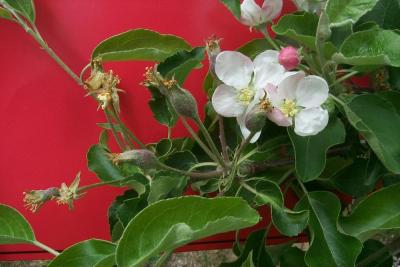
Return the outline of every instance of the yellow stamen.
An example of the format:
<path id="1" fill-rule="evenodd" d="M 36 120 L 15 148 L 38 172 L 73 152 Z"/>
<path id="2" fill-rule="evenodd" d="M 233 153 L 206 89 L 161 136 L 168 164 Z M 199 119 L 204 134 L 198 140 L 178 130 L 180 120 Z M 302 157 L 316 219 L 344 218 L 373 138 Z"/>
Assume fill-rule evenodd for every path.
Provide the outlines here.
<path id="1" fill-rule="evenodd" d="M 253 89 L 248 88 L 244 88 L 238 92 L 237 98 L 241 104 L 248 105 L 253 99 L 255 94 Z"/>
<path id="2" fill-rule="evenodd" d="M 288 117 L 294 117 L 299 111 L 299 110 L 296 105 L 296 104 L 293 100 L 287 99 L 285 99 L 284 102 L 280 108 L 280 109 L 284 115 L 285 114 Z"/>

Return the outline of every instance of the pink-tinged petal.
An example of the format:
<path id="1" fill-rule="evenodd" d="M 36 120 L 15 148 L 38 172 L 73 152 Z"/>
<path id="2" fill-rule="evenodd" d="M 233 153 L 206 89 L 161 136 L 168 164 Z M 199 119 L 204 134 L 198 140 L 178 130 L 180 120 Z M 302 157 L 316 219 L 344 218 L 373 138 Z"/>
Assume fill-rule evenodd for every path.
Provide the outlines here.
<path id="1" fill-rule="evenodd" d="M 309 75 L 300 81 L 298 85 L 298 88 L 296 92 L 296 99 L 298 105 L 306 108 L 318 107 L 325 102 L 329 95 L 329 87 L 326 81 L 322 78 L 318 76 L 313 75 Z"/>
<path id="2" fill-rule="evenodd" d="M 247 113 L 248 112 L 246 112 L 241 115 L 237 117 L 237 121 L 244 139 L 245 139 L 249 136 L 251 132 L 246 128 L 245 124 L 245 120 Z M 255 134 L 250 141 L 250 143 L 255 143 L 259 138 L 261 134 L 261 131 L 260 131 L 256 133 Z"/>
<path id="3" fill-rule="evenodd" d="M 252 27 L 252 26 L 256 26 L 267 21 L 263 11 L 259 5 L 253 0 L 244 0 L 240 7 L 241 9 L 241 22 L 246 25 Z"/>
<path id="4" fill-rule="evenodd" d="M 283 5 L 283 1 L 281 0 L 265 0 L 262 6 L 262 10 L 266 18 L 266 21 L 270 21 L 274 19 L 279 16 L 282 10 Z"/>
<path id="5" fill-rule="evenodd" d="M 237 90 L 230 86 L 224 84 L 220 84 L 216 89 L 212 97 L 212 104 L 215 111 L 219 114 L 225 117 L 235 117 L 241 114 L 245 111 L 245 107 L 237 101 Z"/>
<path id="6" fill-rule="evenodd" d="M 296 98 L 296 92 L 299 82 L 303 79 L 305 75 L 304 72 L 300 71 L 298 72 L 291 72 L 291 74 L 280 82 L 278 86 L 278 95 L 280 99 L 286 99 L 295 100 Z"/>
<path id="7" fill-rule="evenodd" d="M 284 99 L 279 98 L 278 92 L 277 90 L 277 86 L 276 86 L 272 84 L 267 84 L 265 91 L 267 94 L 268 99 L 271 101 L 272 106 L 276 107 L 280 107 L 282 104 L 284 100 Z"/>
<path id="8" fill-rule="evenodd" d="M 225 51 L 218 54 L 216 58 L 215 69 L 216 74 L 221 81 L 230 86 L 240 89 L 247 87 L 250 82 L 254 70 L 253 63 L 250 58 L 244 55 L 239 52 L 233 51 Z"/>
<path id="9" fill-rule="evenodd" d="M 316 107 L 314 108 L 310 108 L 301 110 L 295 117 L 295 130 L 294 128 L 295 133 L 301 136 L 310 136 L 315 135 L 322 131 L 327 125 L 329 120 L 329 116 L 328 112 L 320 107 Z"/>
<path id="10" fill-rule="evenodd" d="M 292 119 L 286 116 L 277 108 L 272 108 L 272 109 L 267 115 L 268 118 L 273 122 L 279 126 L 287 127 L 292 125 Z"/>

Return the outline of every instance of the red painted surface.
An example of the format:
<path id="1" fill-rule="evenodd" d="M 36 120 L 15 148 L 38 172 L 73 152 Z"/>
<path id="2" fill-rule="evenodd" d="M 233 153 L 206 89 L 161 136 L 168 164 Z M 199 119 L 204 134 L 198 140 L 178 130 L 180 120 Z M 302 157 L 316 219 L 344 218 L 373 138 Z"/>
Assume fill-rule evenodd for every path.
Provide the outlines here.
<path id="1" fill-rule="evenodd" d="M 32 214 L 23 208 L 22 192 L 31 189 L 41 189 L 72 181 L 77 171 L 82 171 L 82 185 L 98 181 L 95 175 L 87 170 L 85 154 L 89 146 L 97 142 L 100 129 L 94 124 L 105 121 L 101 111 L 96 111 L 97 105 L 91 98 L 84 98 L 85 92 L 17 25 L 1 19 L 0 23 L 1 93 L 0 117 L 1 124 L 0 149 L 0 202 L 16 207 L 29 220 L 35 231 L 38 240 L 56 249 L 63 249 L 79 241 L 91 238 L 108 239 L 107 209 L 110 203 L 121 190 L 107 187 L 94 189 L 77 202 L 75 211 L 69 211 L 67 207 L 49 203 L 36 214 Z M 223 38 L 222 49 L 234 49 L 255 37 L 262 37 L 258 33 L 252 32 L 235 20 L 226 8 L 216 0 L 165 0 L 133 1 L 81 0 L 77 1 L 63 0 L 36 0 L 37 26 L 48 43 L 77 74 L 88 63 L 92 49 L 101 41 L 109 36 L 135 28 L 148 28 L 164 33 L 171 33 L 183 37 L 194 46 L 203 45 L 203 41 L 213 34 Z M 151 64 L 142 62 L 108 64 L 122 79 L 120 87 L 126 91 L 121 100 L 122 117 L 139 138 L 145 142 L 154 142 L 166 136 L 167 129 L 157 124 L 147 106 L 150 95 L 140 84 L 144 67 Z M 40 252 L 35 246 L 0 246 L 0 260 L 22 258 L 44 258 L 44 254 L 27 252 Z M 207 67 L 192 73 L 185 85 L 196 97 L 200 105 L 204 105 L 206 99 L 201 86 Z M 200 244 L 185 249 L 204 249 L 230 246 L 233 235 L 223 235 L 212 239 L 213 244 Z M 173 132 L 174 137 L 187 135 L 182 126 L 178 125 Z M 292 3 L 285 1 L 285 10 L 293 9 Z M 271 237 L 278 238 L 276 231 Z"/>

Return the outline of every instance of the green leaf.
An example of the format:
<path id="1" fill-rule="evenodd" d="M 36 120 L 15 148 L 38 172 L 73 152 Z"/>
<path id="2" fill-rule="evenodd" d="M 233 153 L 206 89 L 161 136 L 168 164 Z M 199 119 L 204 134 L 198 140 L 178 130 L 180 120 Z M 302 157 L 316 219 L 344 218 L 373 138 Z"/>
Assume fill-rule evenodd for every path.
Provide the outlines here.
<path id="1" fill-rule="evenodd" d="M 360 19 L 356 24 L 359 25 L 370 22 L 374 22 L 382 28 L 385 29 L 400 29 L 400 21 L 397 16 L 400 14 L 400 2 L 397 0 L 379 0 L 379 1 L 372 10 L 367 13 L 362 17 Z"/>
<path id="2" fill-rule="evenodd" d="M 124 178 L 119 168 L 114 164 L 112 162 L 107 155 L 107 152 L 102 145 L 95 144 L 91 146 L 87 154 L 88 168 L 98 176 L 102 181 L 106 181 L 119 180 Z"/>
<path id="3" fill-rule="evenodd" d="M 331 35 L 330 40 L 337 48 L 340 48 L 344 41 L 345 40 L 352 34 L 353 34 L 353 27 L 351 24 L 347 24 L 340 27 L 333 28 L 331 31 Z"/>
<path id="4" fill-rule="evenodd" d="M 166 139 L 161 139 L 156 145 L 155 149 L 157 157 L 161 158 L 170 154 L 173 147 L 171 139 L 170 139 L 164 138 Z"/>
<path id="5" fill-rule="evenodd" d="M 380 242 L 376 240 L 371 239 L 366 241 L 363 245 L 363 249 L 361 253 L 357 259 L 357 264 L 361 263 L 367 258 L 378 251 L 384 248 L 386 246 Z M 393 257 L 390 252 L 387 250 L 380 254 L 378 258 L 376 258 L 367 264 L 361 266 L 368 267 L 392 267 L 394 262 L 393 261 Z"/>
<path id="6" fill-rule="evenodd" d="M 184 191 L 186 187 L 187 183 L 187 176 L 178 175 L 174 173 L 166 171 L 162 171 L 157 173 L 151 183 L 150 190 L 148 198 L 148 203 L 151 204 L 159 200 L 169 198 L 181 196 Z"/>
<path id="7" fill-rule="evenodd" d="M 256 192 L 249 191 L 255 195 L 255 203 L 258 205 L 270 204 L 271 208 L 272 221 L 278 231 L 287 236 L 295 236 L 302 232 L 306 226 L 308 221 L 309 212 L 307 210 L 297 211 L 293 211 L 288 209 L 284 207 L 284 199 L 281 191 L 278 185 L 271 181 L 260 178 L 255 180 L 252 177 L 253 181 L 247 182 Z M 242 195 L 243 198 L 248 199 L 248 197 Z M 253 202 L 250 198 L 250 203 Z"/>
<path id="8" fill-rule="evenodd" d="M 349 23 L 353 24 L 357 22 L 360 17 L 361 17 L 375 6 L 378 0 L 329 0 L 327 4 L 326 9 L 328 15 L 330 19 L 330 27 L 336 27 L 341 26 Z"/>
<path id="9" fill-rule="evenodd" d="M 388 81 L 390 85 L 391 89 L 395 90 L 400 91 L 400 68 L 389 67 L 388 71 L 388 75 L 389 75 Z"/>
<path id="10" fill-rule="evenodd" d="M 12 15 L 9 11 L 5 9 L 0 7 L 0 18 L 3 18 L 8 20 L 12 20 L 12 21 L 14 20 Z"/>
<path id="11" fill-rule="evenodd" d="M 303 137 L 296 134 L 292 128 L 288 128 L 288 132 L 292 142 L 295 153 L 295 158 L 296 172 L 303 182 L 314 180 L 319 177 L 319 176 L 324 170 L 326 162 L 326 154 L 329 148 L 335 145 L 342 144 L 345 140 L 345 135 L 346 133 L 342 122 L 338 119 L 333 119 L 323 131 L 316 135 Z"/>
<path id="12" fill-rule="evenodd" d="M 241 266 L 242 267 L 255 267 L 255 264 L 253 262 L 253 252 L 250 252 L 247 258 L 243 263 Z"/>
<path id="13" fill-rule="evenodd" d="M 124 194 L 117 197 L 110 206 L 108 212 L 108 218 L 110 227 L 110 231 L 112 239 L 115 242 L 119 240 L 122 234 L 123 229 L 127 226 L 131 219 L 148 205 L 147 200 L 147 195 L 139 195 L 132 190 L 126 190 Z"/>
<path id="14" fill-rule="evenodd" d="M 322 9 L 324 8 L 326 4 L 326 0 L 293 0 L 294 3 L 299 10 L 308 12 L 313 13 L 317 13 Z"/>
<path id="15" fill-rule="evenodd" d="M 341 47 L 340 52 L 333 55 L 333 59 L 338 63 L 349 64 L 349 65 L 360 66 L 389 65 L 389 66 L 400 67 L 400 52 L 397 45 L 400 41 L 400 35 L 394 31 L 388 30 L 371 29 L 369 30 L 357 32 L 349 36 L 343 43 Z"/>
<path id="16" fill-rule="evenodd" d="M 336 175 L 330 181 L 335 188 L 345 193 L 353 196 L 357 198 L 361 197 L 365 195 L 373 190 L 377 181 L 383 173 L 384 169 L 382 165 L 377 158 L 374 156 L 368 159 L 355 159 L 353 163 L 345 168 Z"/>
<path id="17" fill-rule="evenodd" d="M 116 246 L 112 243 L 107 241 L 94 239 L 90 239 L 73 245 L 62 252 L 61 254 L 51 261 L 48 267 L 92 267 L 100 263 L 112 255 L 114 255 Z"/>
<path id="18" fill-rule="evenodd" d="M 354 237 L 343 234 L 338 231 L 337 226 L 338 216 L 340 212 L 340 202 L 334 194 L 322 191 L 318 192 L 315 191 L 310 193 L 305 197 L 296 205 L 296 209 L 310 209 L 310 220 L 309 222 L 311 235 L 310 238 L 310 246 L 305 256 L 305 261 L 309 267 L 321 267 L 354 266 L 358 255 L 361 252 L 362 246 L 361 242 Z"/>
<path id="19" fill-rule="evenodd" d="M 272 261 L 271 257 L 266 250 L 265 243 L 265 229 L 256 231 L 252 232 L 247 238 L 246 243 L 244 247 L 242 252 L 238 258 L 238 259 L 233 262 L 227 263 L 222 263 L 219 267 L 241 267 L 250 257 L 255 267 L 273 267 L 274 265 Z"/>
<path id="20" fill-rule="evenodd" d="M 301 14 L 291 14 L 285 15 L 279 20 L 277 24 L 272 26 L 272 29 L 276 34 L 284 36 L 294 40 L 312 49 L 315 49 L 315 37 L 317 29 L 318 21 L 318 16 L 314 14 L 306 13 Z"/>
<path id="21" fill-rule="evenodd" d="M 392 186 L 384 188 L 370 195 L 359 203 L 354 209 L 350 216 L 340 218 L 340 225 L 345 233 L 355 236 L 363 240 L 367 239 L 375 233 L 375 232 L 390 229 L 400 229 L 400 184 L 396 184 Z"/>
<path id="22" fill-rule="evenodd" d="M 176 123 L 178 119 L 178 115 L 170 104 L 165 96 L 161 94 L 157 88 L 152 87 L 148 87 L 148 88 L 152 95 L 152 99 L 148 103 L 153 113 L 153 115 L 159 123 L 164 125 L 168 127 L 173 127 Z"/>
<path id="23" fill-rule="evenodd" d="M 105 61 L 116 61 L 139 60 L 163 62 L 163 61 L 177 52 L 183 50 L 189 51 L 191 48 L 189 44 L 181 38 L 173 35 L 161 34 L 157 32 L 145 29 L 134 29 L 111 37 L 103 41 L 97 45 L 92 54 L 92 60 L 98 57 Z"/>
<path id="24" fill-rule="evenodd" d="M 400 116 L 391 103 L 377 95 L 366 94 L 355 97 L 348 101 L 349 102 L 342 107 L 349 121 L 365 138 L 372 149 L 383 164 L 387 169 L 395 173 L 400 173 L 400 144 L 398 141 L 398 137 L 400 134 Z M 398 93 L 393 92 L 393 94 L 398 95 Z"/>
<path id="25" fill-rule="evenodd" d="M 240 0 L 220 0 L 230 11 L 239 21 L 241 17 L 241 15 Z"/>
<path id="26" fill-rule="evenodd" d="M 104 258 L 95 264 L 93 267 L 114 267 L 116 266 L 115 259 L 115 253 Z"/>
<path id="27" fill-rule="evenodd" d="M 3 0 L 9 5 L 16 11 L 26 18 L 30 23 L 34 24 L 35 22 L 35 9 L 34 5 L 33 0 Z"/>
<path id="28" fill-rule="evenodd" d="M 109 148 L 108 143 L 109 145 L 109 139 L 108 130 L 104 129 L 103 129 L 100 134 L 99 137 L 99 145 L 102 145 L 107 151 Z"/>
<path id="29" fill-rule="evenodd" d="M 159 201 L 147 207 L 132 220 L 127 227 L 117 247 L 116 259 L 119 267 L 139 266 L 151 257 L 165 251 L 169 251 L 195 240 L 219 233 L 235 230 L 251 226 L 257 223 L 260 219 L 257 211 L 248 206 L 246 202 L 239 198 L 223 197 L 211 199 L 194 196 L 187 196 L 178 198 Z"/>
<path id="30" fill-rule="evenodd" d="M 177 82 L 182 85 L 187 77 L 191 70 L 202 67 L 201 61 L 204 59 L 205 51 L 204 47 L 197 47 L 190 51 L 180 51 L 168 58 L 163 62 L 158 65 L 157 70 L 165 77 L 170 78 L 174 77 Z"/>
<path id="31" fill-rule="evenodd" d="M 28 243 L 32 243 L 36 240 L 32 229 L 30 225 L 22 215 L 15 209 L 4 204 L 0 204 L 0 244 L 7 244 Z"/>
<path id="32" fill-rule="evenodd" d="M 189 170 L 194 165 L 198 163 L 198 161 L 195 155 L 190 151 L 179 151 L 170 155 L 166 161 L 165 162 L 166 165 L 179 169 L 184 170 Z"/>
<path id="33" fill-rule="evenodd" d="M 291 247 L 286 250 L 280 258 L 280 267 L 307 267 L 307 266 L 304 259 L 305 256 L 305 252 L 296 247 Z"/>
<path id="34" fill-rule="evenodd" d="M 273 49 L 269 43 L 265 38 L 261 39 L 255 39 L 248 42 L 243 45 L 239 48 L 238 47 L 237 51 L 253 59 L 259 54 L 269 49 Z"/>
<path id="35" fill-rule="evenodd" d="M 272 220 L 274 224 L 278 231 L 286 236 L 290 237 L 299 235 L 305 228 L 308 222 L 309 218 L 309 213 L 307 210 L 297 211 L 293 211 L 286 208 L 282 208 L 278 209 L 273 207 L 272 210 Z"/>

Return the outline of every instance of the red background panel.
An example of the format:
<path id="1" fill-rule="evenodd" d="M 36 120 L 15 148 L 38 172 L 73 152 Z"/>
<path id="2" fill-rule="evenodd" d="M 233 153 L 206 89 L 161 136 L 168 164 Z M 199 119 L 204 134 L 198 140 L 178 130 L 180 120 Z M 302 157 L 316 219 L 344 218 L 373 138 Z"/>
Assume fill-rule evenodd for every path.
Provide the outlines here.
<path id="1" fill-rule="evenodd" d="M 46 204 L 37 214 L 32 214 L 23 208 L 22 192 L 32 189 L 41 189 L 72 181 L 78 171 L 82 171 L 81 184 L 95 183 L 98 179 L 86 168 L 86 152 L 89 146 L 97 142 L 100 130 L 95 124 L 104 121 L 103 113 L 97 110 L 97 104 L 90 98 L 84 98 L 85 92 L 17 25 L 9 21 L 0 20 L 1 96 L 0 115 L 1 128 L 0 145 L 0 202 L 16 207 L 32 224 L 38 240 L 52 247 L 60 250 L 76 242 L 90 238 L 108 239 L 107 209 L 110 203 L 121 190 L 107 187 L 93 189 L 82 199 L 77 201 L 75 211 L 69 211 L 66 206 L 59 207 L 53 203 Z M 109 36 L 135 28 L 148 28 L 164 33 L 175 34 L 184 38 L 193 46 L 203 45 L 205 39 L 213 34 L 223 38 L 222 49 L 233 49 L 250 40 L 261 35 L 241 25 L 218 0 L 121 0 L 117 1 L 99 0 L 35 0 L 38 28 L 50 46 L 77 74 L 89 61 L 91 52 L 98 43 Z M 147 106 L 150 95 L 140 84 L 145 67 L 151 64 L 140 61 L 108 64 L 122 79 L 120 87 L 127 92 L 121 96 L 122 117 L 138 137 L 145 142 L 154 142 L 166 136 L 168 130 L 156 122 Z M 205 67 L 192 73 L 185 85 L 195 96 L 201 107 L 207 100 L 200 85 L 207 70 Z M 18 258 L 42 258 L 43 254 L 26 254 L 25 251 L 40 251 L 33 246 L 0 246 L 0 259 L 9 259 L 5 252 L 20 252 Z M 173 137 L 187 135 L 179 124 L 173 131 Z M 212 240 L 219 240 L 213 248 L 220 242 L 230 241 L 230 237 L 225 236 Z M 285 11 L 294 7 L 287 0 L 284 5 Z"/>

